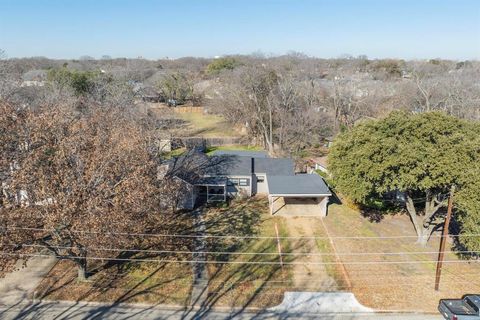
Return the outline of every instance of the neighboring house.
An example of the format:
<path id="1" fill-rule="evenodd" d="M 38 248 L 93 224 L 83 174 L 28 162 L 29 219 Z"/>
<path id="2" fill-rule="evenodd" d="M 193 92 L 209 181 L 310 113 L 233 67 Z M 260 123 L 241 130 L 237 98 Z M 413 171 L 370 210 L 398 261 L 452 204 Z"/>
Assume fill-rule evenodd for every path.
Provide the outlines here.
<path id="1" fill-rule="evenodd" d="M 228 198 L 240 196 L 249 197 L 258 194 L 268 196 L 271 214 L 294 215 L 313 215 L 326 216 L 328 201 L 331 193 L 328 187 L 320 176 L 316 174 L 295 174 L 293 160 L 286 158 L 269 158 L 266 152 L 246 151 L 219 151 L 210 156 L 200 153 L 191 154 L 172 159 L 167 162 L 170 175 L 178 177 L 193 187 L 185 192 L 185 201 L 179 202 L 189 204 L 183 208 L 192 209 L 196 202 L 209 202 L 224 201 Z"/>
<path id="2" fill-rule="evenodd" d="M 327 156 L 323 156 L 323 157 L 312 158 L 308 160 L 310 170 L 307 172 L 312 173 L 316 170 L 319 170 L 323 172 L 328 174 L 328 169 Z"/>
<path id="3" fill-rule="evenodd" d="M 45 103 L 45 95 L 48 91 L 47 87 L 41 86 L 28 86 L 24 85 L 14 89 L 10 94 L 9 99 L 10 102 L 24 107 L 35 108 Z"/>
<path id="4" fill-rule="evenodd" d="M 412 79 L 413 77 L 412 73 L 409 72 L 405 70 L 402 70 L 401 75 L 402 73 L 402 78 L 407 79 Z"/>
<path id="5" fill-rule="evenodd" d="M 45 82 L 43 81 L 27 80 L 23 80 L 20 86 L 23 87 L 40 86 L 44 86 L 45 84 Z"/>
<path id="6" fill-rule="evenodd" d="M 332 147 L 334 139 L 334 137 L 326 137 L 324 140 L 324 147 L 330 148 L 331 147 Z"/>
<path id="7" fill-rule="evenodd" d="M 47 71 L 45 70 L 32 70 L 28 71 L 22 75 L 22 80 L 21 87 L 38 86 L 44 86 L 47 79 Z"/>
<path id="8" fill-rule="evenodd" d="M 159 92 L 152 86 L 144 85 L 143 83 L 135 82 L 129 82 L 132 86 L 135 96 L 140 99 L 144 102 L 158 103 L 163 101 L 163 99 Z"/>

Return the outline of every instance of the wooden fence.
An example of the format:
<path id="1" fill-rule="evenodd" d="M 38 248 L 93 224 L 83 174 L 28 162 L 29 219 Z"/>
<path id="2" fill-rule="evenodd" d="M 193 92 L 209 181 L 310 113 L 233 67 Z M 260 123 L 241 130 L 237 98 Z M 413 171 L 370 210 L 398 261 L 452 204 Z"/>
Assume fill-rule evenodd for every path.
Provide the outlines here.
<path id="1" fill-rule="evenodd" d="M 207 147 L 208 146 L 222 146 L 231 145 L 242 144 L 242 142 L 243 142 L 241 137 L 211 137 L 209 138 L 205 138 Z"/>
<path id="2" fill-rule="evenodd" d="M 204 148 L 208 147 L 219 146 L 224 146 L 240 144 L 244 142 L 241 137 L 172 137 L 171 142 L 171 148 L 175 149 L 183 147 L 191 148 L 195 146 Z"/>

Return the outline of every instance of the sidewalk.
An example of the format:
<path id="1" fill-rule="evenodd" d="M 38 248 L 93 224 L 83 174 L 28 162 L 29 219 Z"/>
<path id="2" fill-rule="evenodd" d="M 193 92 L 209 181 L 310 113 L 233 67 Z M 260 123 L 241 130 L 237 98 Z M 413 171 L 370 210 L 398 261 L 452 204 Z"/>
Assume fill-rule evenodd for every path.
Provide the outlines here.
<path id="1" fill-rule="evenodd" d="M 91 319 L 113 320 L 134 319 L 167 319 L 171 320 L 204 319 L 214 320 L 233 319 L 255 319 L 259 320 L 274 319 L 298 319 L 366 320 L 441 320 L 442 316 L 436 315 L 414 314 L 398 314 L 326 313 L 283 311 L 260 311 L 256 313 L 250 311 L 234 310 L 210 310 L 206 312 L 197 308 L 186 310 L 182 308 L 174 308 L 167 306 L 159 306 L 127 304 L 106 304 L 90 302 L 68 302 L 64 301 L 54 302 L 38 302 L 24 303 L 8 308 L 0 307 L 0 316 L 1 320 L 34 319 L 66 319 L 70 320 Z"/>
<path id="2" fill-rule="evenodd" d="M 57 261 L 54 257 L 35 257 L 28 260 L 26 267 L 22 268 L 20 262 L 18 263 L 19 269 L 13 272 L 7 274 L 4 278 L 0 278 L 0 306 L 10 306 L 21 302 L 27 300 L 28 295 L 32 293 L 43 278 L 51 269 Z"/>

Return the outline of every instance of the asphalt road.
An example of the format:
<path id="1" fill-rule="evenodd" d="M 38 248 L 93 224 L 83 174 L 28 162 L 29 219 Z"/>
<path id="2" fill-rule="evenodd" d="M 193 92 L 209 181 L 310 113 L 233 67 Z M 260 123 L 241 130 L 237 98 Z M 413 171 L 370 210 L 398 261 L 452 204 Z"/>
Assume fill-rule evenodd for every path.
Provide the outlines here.
<path id="1" fill-rule="evenodd" d="M 226 312 L 210 310 L 195 309 L 191 310 L 166 308 L 157 306 L 121 305 L 115 305 L 81 302 L 82 303 L 64 302 L 34 302 L 30 303 L 19 303 L 15 305 L 0 305 L 0 319 L 10 320 L 17 319 L 107 319 L 167 319 L 171 320 L 182 319 L 210 319 L 214 320 L 227 319 L 314 319 L 371 320 L 388 319 L 397 320 L 439 320 L 444 319 L 439 315 L 411 314 L 319 314 L 297 313 L 278 313 L 266 312 L 258 313 L 244 312 L 237 310 Z"/>

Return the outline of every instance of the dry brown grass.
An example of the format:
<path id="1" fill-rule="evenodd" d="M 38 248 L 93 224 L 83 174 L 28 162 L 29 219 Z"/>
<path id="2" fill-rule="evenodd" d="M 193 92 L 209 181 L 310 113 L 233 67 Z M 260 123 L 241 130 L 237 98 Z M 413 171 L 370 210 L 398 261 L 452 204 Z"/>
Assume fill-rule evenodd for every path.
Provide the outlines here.
<path id="1" fill-rule="evenodd" d="M 225 256 L 209 255 L 210 260 L 234 262 L 248 262 L 248 264 L 213 264 L 208 266 L 210 278 L 209 289 L 210 294 L 207 303 L 218 306 L 253 307 L 262 308 L 279 304 L 283 298 L 283 293 L 293 286 L 291 279 L 292 273 L 286 268 L 282 269 L 280 265 L 276 239 L 234 239 L 222 241 L 215 240 L 210 246 L 216 251 L 225 251 L 241 253 L 259 253 L 251 255 L 229 255 Z M 280 236 L 288 236 L 284 218 L 269 216 L 267 200 L 263 198 L 253 198 L 245 201 L 235 201 L 227 208 L 216 208 L 210 209 L 207 215 L 207 224 L 208 232 L 241 236 L 248 236 L 253 235 L 263 237 L 275 237 L 275 223 L 278 228 Z M 287 242 L 282 248 L 283 252 L 289 252 L 290 249 Z M 255 264 L 259 262 L 273 262 L 269 265 Z M 284 261 L 289 261 L 292 259 L 287 257 Z"/>
<path id="2" fill-rule="evenodd" d="M 103 264 L 93 265 L 88 269 L 93 272 L 87 282 L 76 282 L 76 267 L 71 262 L 63 261 L 58 263 L 36 289 L 36 297 L 53 300 L 73 300 L 159 304 L 167 304 L 189 306 L 192 287 L 192 265 L 187 263 L 168 263 L 164 264 L 139 262 L 107 267 Z M 277 243 L 276 239 L 220 239 L 214 238 L 207 242 L 207 251 L 250 252 L 258 252 L 264 254 L 252 255 L 225 255 L 211 254 L 206 257 L 211 261 L 240 262 L 249 262 L 249 264 L 207 264 L 210 277 L 208 288 L 210 293 L 203 304 L 204 307 L 255 307 L 262 308 L 279 304 L 283 298 L 283 294 L 289 287 L 291 276 L 288 270 L 283 270 L 278 263 Z M 205 222 L 208 234 L 221 235 L 249 236 L 253 235 L 275 237 L 275 223 L 279 230 L 280 236 L 287 236 L 283 218 L 269 216 L 266 199 L 262 198 L 253 198 L 248 200 L 234 201 L 228 208 L 211 208 L 207 210 Z M 256 264 L 257 262 L 275 262 L 271 265 Z M 289 252 L 288 242 L 283 248 L 284 252 Z M 283 261 L 289 261 L 288 257 Z"/>
<path id="3" fill-rule="evenodd" d="M 425 249 L 414 244 L 415 238 L 393 239 L 340 239 L 335 237 L 353 237 L 414 236 L 413 228 L 407 216 L 388 216 L 379 223 L 371 222 L 357 211 L 344 206 L 332 205 L 329 210 L 329 216 L 324 220 L 352 284 L 352 291 L 363 304 L 376 309 L 435 312 L 438 300 L 447 297 L 460 297 L 464 294 L 480 292 L 480 281 L 476 276 L 480 270 L 480 263 L 447 263 L 444 268 L 440 292 L 434 290 L 435 263 L 425 263 L 420 261 L 433 261 L 437 258 L 438 238 L 433 237 Z M 167 264 L 139 263 L 125 265 L 121 268 L 114 266 L 107 268 L 101 267 L 90 277 L 88 282 L 80 283 L 76 282 L 76 269 L 70 262 L 62 261 L 55 266 L 37 289 L 37 296 L 49 299 L 121 302 L 140 302 L 158 304 L 188 305 L 192 286 L 192 270 L 190 264 L 171 263 Z M 208 298 L 204 305 L 211 307 L 263 307 L 273 306 L 281 302 L 285 291 L 303 290 L 296 285 L 294 274 L 298 269 L 290 265 L 280 266 L 276 239 L 224 239 L 212 238 L 207 244 L 208 250 L 217 252 L 258 253 L 251 255 L 208 255 L 209 261 L 250 262 L 249 264 L 208 264 L 208 270 L 210 277 Z M 266 199 L 254 198 L 249 200 L 233 202 L 229 208 L 209 208 L 206 218 L 207 232 L 220 235 L 275 237 L 275 223 L 282 237 L 291 236 L 291 226 L 296 220 L 287 221 L 284 217 L 273 217 L 268 214 Z M 336 290 L 348 290 L 338 264 L 325 265 L 322 272 L 337 282 Z M 281 239 L 283 253 L 304 252 L 306 247 L 311 247 L 311 243 L 303 243 L 297 239 Z M 326 237 L 321 225 L 311 222 L 309 234 L 299 231 L 294 235 Z M 331 254 L 332 248 L 326 238 L 317 238 L 315 252 Z M 298 263 L 304 261 L 297 256 L 284 256 L 282 261 Z M 445 260 L 461 261 L 452 251 L 446 254 Z M 335 263 L 334 256 L 321 256 L 322 262 Z M 385 264 L 381 262 L 416 262 L 420 263 Z M 397 253 L 401 252 L 411 253 L 400 255 L 387 255 L 382 253 Z M 377 264 L 348 264 L 358 262 L 370 263 L 377 260 Z M 263 265 L 256 262 L 273 262 L 274 264 Z M 359 253 L 363 255 L 347 255 L 351 253 Z M 312 284 L 318 280 L 311 278 Z"/>
<path id="4" fill-rule="evenodd" d="M 42 281 L 35 291 L 37 298 L 52 300 L 96 301 L 120 303 L 120 302 L 183 305 L 187 305 L 192 283 L 191 267 L 187 264 L 173 263 L 164 264 L 156 263 L 135 263 L 124 265 L 121 269 L 114 266 L 107 268 L 101 268 L 85 282 L 77 282 L 76 277 L 76 268 L 71 261 L 60 261 Z"/>
<path id="5" fill-rule="evenodd" d="M 222 116 L 200 112 L 175 112 L 174 108 L 165 107 L 153 108 L 150 110 L 160 118 L 179 119 L 184 121 L 182 126 L 169 128 L 170 133 L 175 136 L 192 137 L 196 136 L 208 138 L 212 138 L 237 137 L 242 135 L 237 129 L 225 120 Z"/>
<path id="6" fill-rule="evenodd" d="M 434 291 L 434 284 L 436 263 L 419 263 L 419 261 L 436 261 L 439 244 L 439 237 L 433 237 L 429 242 L 427 247 L 423 248 L 415 244 L 415 238 L 389 239 L 356 239 L 333 239 L 353 285 L 353 292 L 362 303 L 373 308 L 385 310 L 410 310 L 430 312 L 435 312 L 439 299 L 449 297 L 460 297 L 465 294 L 480 291 L 480 281 L 478 276 L 480 269 L 480 263 L 448 263 L 444 264 L 440 291 Z M 331 205 L 329 211 L 329 215 L 325 220 L 326 225 L 330 232 L 332 237 L 355 236 L 369 237 L 388 236 L 415 236 L 413 226 L 406 215 L 388 216 L 378 223 L 371 222 L 356 211 L 343 205 Z M 445 255 L 445 260 L 461 261 L 451 250 Z M 349 256 L 341 253 L 377 253 L 381 254 Z M 377 264 L 352 265 L 347 263 L 368 262 L 381 261 Z M 380 262 L 415 262 L 417 263 L 383 264 Z M 380 253 L 401 253 L 406 252 L 411 254 L 388 255 Z M 453 244 L 450 240 L 446 248 L 451 248 Z"/>

